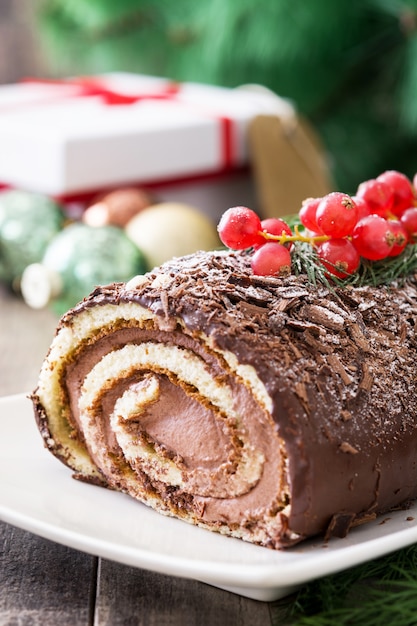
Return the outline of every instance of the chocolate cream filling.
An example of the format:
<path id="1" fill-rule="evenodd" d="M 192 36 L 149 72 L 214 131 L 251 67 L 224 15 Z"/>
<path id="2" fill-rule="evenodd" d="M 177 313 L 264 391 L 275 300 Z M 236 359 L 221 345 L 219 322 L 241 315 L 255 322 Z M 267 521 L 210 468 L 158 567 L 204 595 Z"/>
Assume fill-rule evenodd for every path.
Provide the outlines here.
<path id="1" fill-rule="evenodd" d="M 114 330 L 102 329 L 100 338 L 83 344 L 61 374 L 70 405 L 73 424 L 78 436 L 84 438 L 90 455 L 109 485 L 143 500 L 148 492 L 160 497 L 161 505 L 173 509 L 176 514 L 185 509 L 202 523 L 246 526 L 275 515 L 286 505 L 285 457 L 274 422 L 243 383 L 233 376 L 219 357 L 185 333 L 131 327 Z M 216 394 L 216 385 L 226 393 L 230 407 L 212 401 L 209 393 L 205 393 L 204 385 Z M 96 389 L 83 404 L 83 389 Z M 194 372 L 194 379 L 186 376 L 189 370 Z"/>

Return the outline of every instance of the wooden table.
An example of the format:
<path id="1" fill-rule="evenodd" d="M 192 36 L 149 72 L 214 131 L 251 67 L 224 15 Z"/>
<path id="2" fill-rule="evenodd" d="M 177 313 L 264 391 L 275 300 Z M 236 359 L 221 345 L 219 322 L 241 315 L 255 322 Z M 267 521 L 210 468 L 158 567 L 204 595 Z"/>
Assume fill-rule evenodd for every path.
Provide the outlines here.
<path id="1" fill-rule="evenodd" d="M 197 582 L 158 574 L 97 558 L 63 546 L 0 522 L 0 626 L 82 626 L 154 625 L 159 626 L 265 626 L 283 623 L 289 600 L 265 603 L 252 600 Z M 0 289 L 0 396 L 30 391 L 35 387 L 39 369 L 53 335 L 57 320 L 49 310 L 35 311 L 28 308 L 18 297 Z"/>

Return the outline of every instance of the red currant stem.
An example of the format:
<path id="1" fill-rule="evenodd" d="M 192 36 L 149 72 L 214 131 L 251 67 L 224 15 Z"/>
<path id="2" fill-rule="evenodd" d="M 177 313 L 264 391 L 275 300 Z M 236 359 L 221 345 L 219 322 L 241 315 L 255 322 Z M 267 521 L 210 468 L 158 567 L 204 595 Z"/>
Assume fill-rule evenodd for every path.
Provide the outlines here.
<path id="1" fill-rule="evenodd" d="M 275 241 L 282 244 L 299 241 L 308 243 L 312 245 L 315 245 L 329 240 L 332 237 L 325 235 L 319 235 L 308 237 L 301 234 L 298 229 L 297 224 L 294 228 L 295 235 L 289 235 L 283 232 L 281 235 L 273 235 L 265 231 L 259 231 L 258 235 L 259 234 L 267 240 Z"/>

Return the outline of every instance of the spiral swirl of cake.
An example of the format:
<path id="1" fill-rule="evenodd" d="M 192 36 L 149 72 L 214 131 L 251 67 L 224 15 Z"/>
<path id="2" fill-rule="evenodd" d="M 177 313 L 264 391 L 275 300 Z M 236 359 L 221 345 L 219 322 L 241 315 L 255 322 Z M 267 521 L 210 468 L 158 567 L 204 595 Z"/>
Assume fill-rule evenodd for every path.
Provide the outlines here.
<path id="1" fill-rule="evenodd" d="M 127 283 L 99 287 L 61 319 L 32 396 L 36 419 L 46 447 L 74 471 L 74 477 L 118 489 L 161 512 L 212 530 L 277 550 L 317 534 L 344 536 L 353 526 L 417 498 L 417 442 L 416 361 L 417 279 L 412 276 L 401 285 L 335 289 L 309 283 L 306 276 L 280 278 L 252 276 L 247 253 L 220 252 L 198 253 L 172 261 Z"/>

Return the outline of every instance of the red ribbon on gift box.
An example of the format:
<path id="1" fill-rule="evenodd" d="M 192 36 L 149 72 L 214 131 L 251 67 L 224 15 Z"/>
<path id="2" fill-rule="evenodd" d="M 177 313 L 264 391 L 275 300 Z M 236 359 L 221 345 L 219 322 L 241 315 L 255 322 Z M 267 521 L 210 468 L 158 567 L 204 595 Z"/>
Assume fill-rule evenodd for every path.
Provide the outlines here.
<path id="1" fill-rule="evenodd" d="M 158 100 L 175 100 L 180 101 L 177 96 L 180 92 L 180 84 L 173 82 L 167 82 L 157 90 L 151 91 L 145 91 L 135 94 L 129 94 L 110 88 L 102 81 L 94 77 L 79 77 L 72 79 L 58 79 L 26 78 L 21 81 L 22 83 L 67 86 L 72 86 L 76 87 L 80 90 L 72 97 L 100 97 L 106 106 L 116 106 L 131 105 L 141 101 Z M 226 172 L 234 168 L 233 124 L 233 120 L 227 116 L 215 114 L 209 111 L 203 110 L 197 105 L 188 105 L 200 111 L 204 115 L 214 116 L 219 121 L 221 130 L 221 155 L 222 171 Z"/>
<path id="2" fill-rule="evenodd" d="M 28 78 L 22 79 L 21 83 L 31 84 L 63 86 L 71 86 L 79 88 L 74 97 L 86 97 L 99 96 L 105 104 L 110 106 L 121 105 L 130 105 L 143 100 L 172 100 L 178 93 L 180 89 L 180 84 L 171 82 L 165 84 L 156 91 L 147 92 L 143 92 L 136 94 L 128 94 L 114 89 L 110 89 L 104 82 L 92 77 L 79 77 L 75 79 L 56 79 Z"/>

